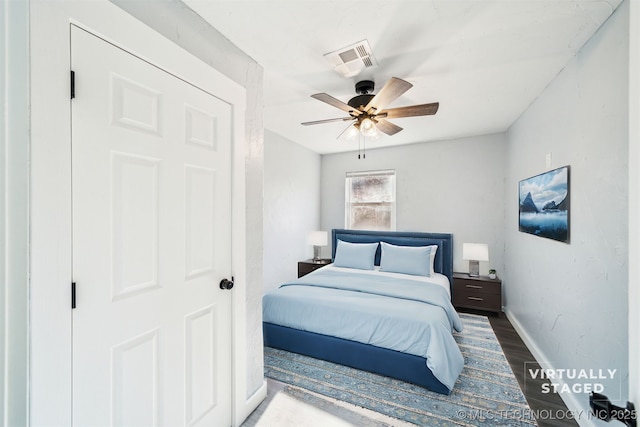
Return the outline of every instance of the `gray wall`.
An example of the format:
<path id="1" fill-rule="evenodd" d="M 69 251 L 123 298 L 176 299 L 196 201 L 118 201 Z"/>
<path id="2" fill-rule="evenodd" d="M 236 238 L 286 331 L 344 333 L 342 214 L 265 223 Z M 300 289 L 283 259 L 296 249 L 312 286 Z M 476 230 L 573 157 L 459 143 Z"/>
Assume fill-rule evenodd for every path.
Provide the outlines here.
<path id="1" fill-rule="evenodd" d="M 321 224 L 323 229 L 343 228 L 345 213 L 345 172 L 387 169 L 396 169 L 396 230 L 401 231 L 449 232 L 454 234 L 454 271 L 468 272 L 468 262 L 462 260 L 462 242 L 488 243 L 490 262 L 480 262 L 481 274 L 487 274 L 489 268 L 495 268 L 500 276 L 504 268 L 504 170 L 506 147 L 506 134 L 494 134 L 453 140 L 423 143 L 367 151 L 365 159 L 358 159 L 356 153 L 343 153 L 322 156 Z"/>
<path id="2" fill-rule="evenodd" d="M 627 351 L 628 183 L 628 2 L 625 2 L 510 129 L 506 169 L 506 217 L 505 298 L 508 315 L 539 360 L 551 368 L 618 369 L 614 381 L 605 381 L 606 393 L 613 399 L 626 399 Z M 546 171 L 545 153 L 552 153 L 553 167 L 571 165 L 571 244 L 561 243 L 518 232 L 517 193 L 518 180 Z M 588 407 L 587 393 L 570 393 L 561 395 L 568 403 L 586 411 Z"/>
<path id="3" fill-rule="evenodd" d="M 307 245 L 307 236 L 310 231 L 319 230 L 320 222 L 320 155 L 305 148 L 272 132 L 265 131 L 264 204 L 264 286 L 265 291 L 275 288 L 282 283 L 297 277 L 297 262 L 314 256 L 312 247 Z"/>

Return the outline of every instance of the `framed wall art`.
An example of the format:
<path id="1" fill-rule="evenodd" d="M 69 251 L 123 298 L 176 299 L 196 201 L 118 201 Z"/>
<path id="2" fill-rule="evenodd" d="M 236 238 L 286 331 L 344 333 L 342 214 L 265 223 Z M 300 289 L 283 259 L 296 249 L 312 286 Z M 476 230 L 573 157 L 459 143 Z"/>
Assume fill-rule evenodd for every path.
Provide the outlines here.
<path id="1" fill-rule="evenodd" d="M 570 241 L 570 166 L 565 166 L 519 181 L 519 231 L 567 243 Z"/>

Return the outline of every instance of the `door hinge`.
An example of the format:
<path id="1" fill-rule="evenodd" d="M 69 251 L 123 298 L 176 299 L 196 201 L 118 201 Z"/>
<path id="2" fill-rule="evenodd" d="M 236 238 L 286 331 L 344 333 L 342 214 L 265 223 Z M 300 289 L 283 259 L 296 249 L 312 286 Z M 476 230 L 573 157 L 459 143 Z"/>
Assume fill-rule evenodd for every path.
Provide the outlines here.
<path id="1" fill-rule="evenodd" d="M 76 283 L 74 282 L 72 282 L 71 287 L 71 308 L 74 309 L 76 308 Z"/>
<path id="2" fill-rule="evenodd" d="M 75 73 L 72 69 L 70 72 L 70 98 L 73 99 L 75 98 Z"/>

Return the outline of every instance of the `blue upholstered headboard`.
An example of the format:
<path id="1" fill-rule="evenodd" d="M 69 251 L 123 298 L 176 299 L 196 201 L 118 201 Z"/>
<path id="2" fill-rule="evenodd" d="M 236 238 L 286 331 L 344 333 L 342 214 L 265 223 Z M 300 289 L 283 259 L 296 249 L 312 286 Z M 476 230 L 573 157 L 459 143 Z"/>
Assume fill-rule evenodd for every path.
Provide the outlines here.
<path id="1" fill-rule="evenodd" d="M 411 246 L 420 246 L 437 245 L 438 247 L 434 263 L 434 268 L 436 272 L 446 275 L 452 286 L 453 266 L 453 235 L 448 233 L 405 232 L 377 231 L 334 229 L 332 231 L 332 259 L 335 259 L 335 255 L 338 239 L 344 241 L 354 243 L 371 243 L 383 241 L 394 245 Z M 381 249 L 378 247 L 375 258 L 375 264 L 380 265 L 380 255 Z"/>

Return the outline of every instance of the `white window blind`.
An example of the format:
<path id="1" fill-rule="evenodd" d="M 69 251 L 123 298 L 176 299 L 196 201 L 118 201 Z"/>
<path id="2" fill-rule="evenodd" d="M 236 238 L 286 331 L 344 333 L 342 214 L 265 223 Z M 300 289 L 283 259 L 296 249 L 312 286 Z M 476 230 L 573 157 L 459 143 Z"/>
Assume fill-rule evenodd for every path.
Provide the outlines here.
<path id="1" fill-rule="evenodd" d="M 345 182 L 345 228 L 350 229 L 383 230 L 395 231 L 395 170 L 382 170 L 380 171 L 354 172 L 347 172 Z"/>

